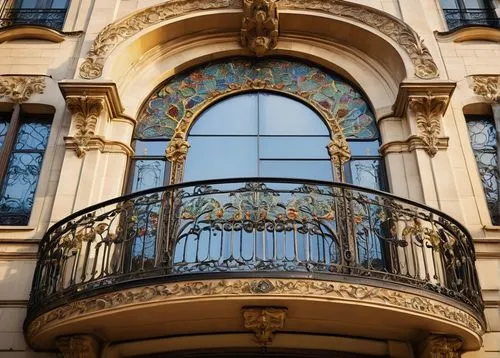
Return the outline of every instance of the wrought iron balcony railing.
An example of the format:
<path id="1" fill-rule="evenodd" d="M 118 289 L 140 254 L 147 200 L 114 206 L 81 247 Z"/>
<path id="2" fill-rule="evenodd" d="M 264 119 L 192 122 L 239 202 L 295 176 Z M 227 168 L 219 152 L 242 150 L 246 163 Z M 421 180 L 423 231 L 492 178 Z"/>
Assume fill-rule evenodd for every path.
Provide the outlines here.
<path id="1" fill-rule="evenodd" d="M 444 214 L 425 206 L 385 193 L 339 183 L 253 178 L 189 183 L 154 189 L 111 200 L 73 214 L 48 230 L 40 245 L 29 306 L 28 321 L 43 312 L 74 299 L 146 283 L 173 280 L 188 280 L 214 276 L 293 275 L 332 280 L 357 277 L 440 294 L 466 305 L 478 315 L 482 315 L 483 304 L 474 263 L 475 257 L 471 236 L 458 222 Z"/>
<path id="2" fill-rule="evenodd" d="M 61 30 L 63 27 L 67 9 L 25 9 L 9 8 L 4 10 L 0 15 L 0 28 L 16 25 L 33 25 L 44 26 L 55 29 Z"/>
<path id="3" fill-rule="evenodd" d="M 465 26 L 472 26 L 477 25 L 493 27 L 498 28 L 500 27 L 500 19 L 496 15 L 494 11 L 489 9 L 469 9 L 465 10 L 455 9 L 443 9 L 443 11 L 450 31 L 451 30 Z"/>

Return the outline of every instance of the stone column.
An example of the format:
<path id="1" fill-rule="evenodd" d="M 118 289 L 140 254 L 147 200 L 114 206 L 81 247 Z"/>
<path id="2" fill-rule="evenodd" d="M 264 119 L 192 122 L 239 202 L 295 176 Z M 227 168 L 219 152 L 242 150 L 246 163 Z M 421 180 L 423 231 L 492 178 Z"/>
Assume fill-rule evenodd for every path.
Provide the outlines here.
<path id="1" fill-rule="evenodd" d="M 66 149 L 54 206 L 51 218 L 52 222 L 59 220 L 75 211 L 106 200 L 115 197 L 122 195 L 124 186 L 126 182 L 126 170 L 129 157 L 134 154 L 130 146 L 134 125 L 134 121 L 124 115 L 115 84 L 108 83 L 98 83 L 94 84 L 64 81 L 59 84 L 65 98 L 71 117 L 69 136 L 64 138 Z"/>
<path id="2" fill-rule="evenodd" d="M 100 358 L 100 350 L 99 343 L 95 337 L 88 335 L 76 335 L 72 336 L 61 337 L 57 339 L 56 344 L 59 350 L 62 354 L 64 358 Z"/>
<path id="3" fill-rule="evenodd" d="M 443 335 L 432 335 L 427 338 L 420 347 L 420 351 L 419 358 L 460 358 L 461 354 L 461 350 L 463 343 L 461 339 L 457 336 Z"/>

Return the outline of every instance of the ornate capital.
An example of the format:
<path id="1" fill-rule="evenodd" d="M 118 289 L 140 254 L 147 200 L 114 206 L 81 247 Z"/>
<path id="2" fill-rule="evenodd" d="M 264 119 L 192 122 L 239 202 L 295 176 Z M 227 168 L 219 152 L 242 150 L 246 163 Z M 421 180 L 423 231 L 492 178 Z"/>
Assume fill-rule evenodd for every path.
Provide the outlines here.
<path id="1" fill-rule="evenodd" d="M 241 42 L 242 46 L 247 48 L 258 56 L 262 56 L 277 45 L 278 39 L 278 35 L 279 21 L 277 9 L 277 0 L 243 0 L 243 16 L 241 34 Z"/>
<path id="2" fill-rule="evenodd" d="M 283 328 L 287 312 L 286 308 L 256 307 L 244 307 L 242 311 L 244 322 L 244 328 L 254 331 L 256 338 L 256 342 L 262 345 L 266 345 L 272 342 L 276 331 Z"/>
<path id="3" fill-rule="evenodd" d="M 438 149 L 438 141 L 441 128 L 441 119 L 445 112 L 448 104 L 449 98 L 448 96 L 434 96 L 430 90 L 425 96 L 409 96 L 409 107 L 415 116 L 417 125 L 419 132 L 418 136 L 421 138 L 425 146 L 424 150 L 432 157 L 436 156 Z"/>
<path id="4" fill-rule="evenodd" d="M 336 171 L 337 176 L 336 180 L 343 181 L 343 165 L 350 159 L 351 155 L 348 144 L 345 138 L 342 133 L 337 133 L 339 134 L 334 134 L 334 138 L 331 140 L 327 146 L 328 151 L 331 158 Z"/>
<path id="5" fill-rule="evenodd" d="M 72 114 L 72 121 L 74 125 L 75 132 L 74 133 L 73 140 L 76 144 L 75 151 L 78 157 L 80 158 L 84 157 L 89 148 L 89 143 L 95 136 L 97 120 L 104 108 L 104 99 L 100 97 L 76 96 L 68 96 L 66 99 L 67 106 Z"/>
<path id="6" fill-rule="evenodd" d="M 46 89 L 45 77 L 41 76 L 2 76 L 0 79 L 0 97 L 7 97 L 9 101 L 16 103 L 20 103 L 28 101 L 33 94 L 43 94 L 45 87 Z"/>
<path id="7" fill-rule="evenodd" d="M 440 335 L 433 335 L 428 338 L 425 343 L 424 352 L 421 356 L 424 358 L 460 358 L 460 350 L 463 344 L 462 340 L 458 337 L 454 336 Z"/>
<path id="8" fill-rule="evenodd" d="M 471 86 L 475 94 L 483 97 L 489 103 L 496 103 L 500 102 L 500 75 L 479 75 L 475 76 L 472 76 L 473 82 Z"/>
<path id="9" fill-rule="evenodd" d="M 61 337 L 57 339 L 56 344 L 58 348 L 62 354 L 64 358 L 99 358 L 99 344 L 95 338 L 91 336 L 87 335 L 76 335 L 74 336 Z"/>
<path id="10" fill-rule="evenodd" d="M 166 158 L 171 162 L 183 162 L 186 158 L 188 150 L 190 146 L 188 142 L 181 136 L 177 136 L 172 138 L 169 145 L 166 150 Z"/>

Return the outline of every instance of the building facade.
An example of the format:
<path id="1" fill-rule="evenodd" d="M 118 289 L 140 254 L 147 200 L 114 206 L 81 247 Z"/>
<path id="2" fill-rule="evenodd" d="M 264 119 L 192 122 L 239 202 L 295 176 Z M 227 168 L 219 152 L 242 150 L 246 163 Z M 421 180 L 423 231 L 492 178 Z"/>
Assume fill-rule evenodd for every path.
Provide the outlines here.
<path id="1" fill-rule="evenodd" d="M 500 19 L 500 1 L 492 0 L 2 0 L 0 8 L 0 357 L 306 357 L 491 358 L 500 356 Z"/>

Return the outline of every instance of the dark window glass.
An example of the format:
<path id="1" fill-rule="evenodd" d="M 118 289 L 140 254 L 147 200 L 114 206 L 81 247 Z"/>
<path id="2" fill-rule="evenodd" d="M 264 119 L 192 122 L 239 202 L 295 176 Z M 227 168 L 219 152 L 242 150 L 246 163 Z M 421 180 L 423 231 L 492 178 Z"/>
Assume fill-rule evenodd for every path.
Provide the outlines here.
<path id="1" fill-rule="evenodd" d="M 476 116 L 470 115 L 466 117 L 470 141 L 476 161 L 493 224 L 500 225 L 499 198 L 499 191 L 498 182 L 500 178 L 498 168 L 498 164 L 496 130 L 492 116 Z"/>
<path id="2" fill-rule="evenodd" d="M 27 225 L 29 221 L 42 164 L 44 154 L 46 149 L 51 127 L 50 123 L 46 121 L 40 121 L 36 118 L 25 117 L 20 119 L 17 133 L 12 132 L 16 130 L 13 125 L 11 132 L 5 127 L 2 132 L 4 136 L 0 135 L 2 142 L 6 141 L 7 136 L 16 136 L 9 154 L 9 149 L 7 145 L 2 146 L 2 157 L 8 156 L 7 166 L 3 171 L 3 180 L 0 195 L 0 225 Z"/>

